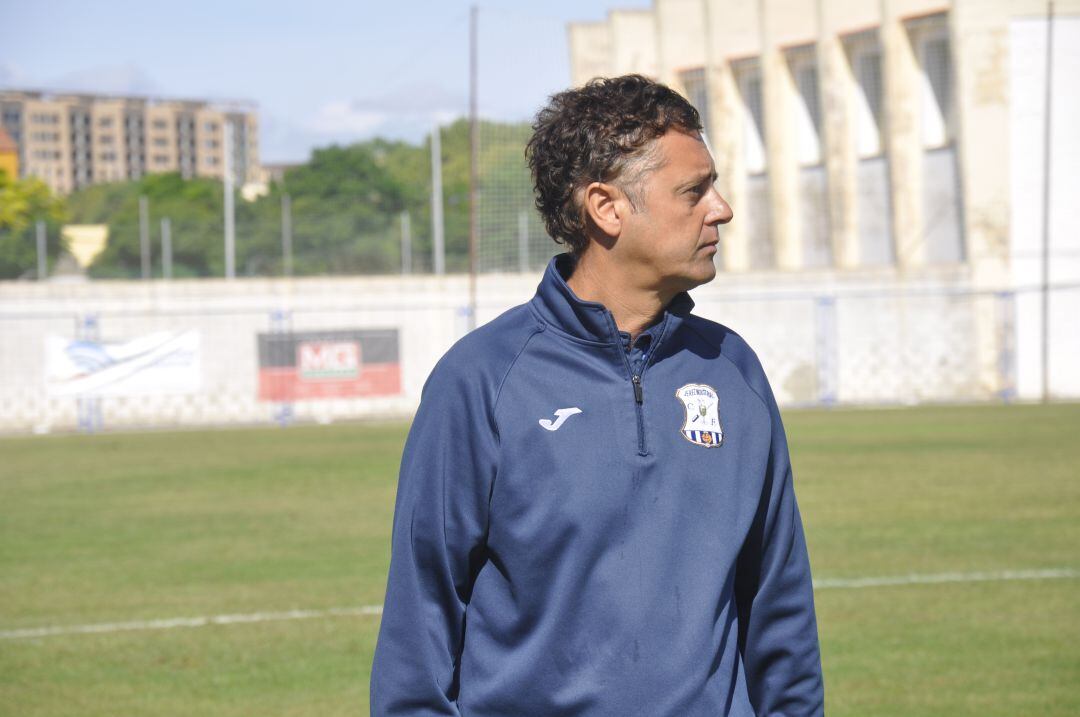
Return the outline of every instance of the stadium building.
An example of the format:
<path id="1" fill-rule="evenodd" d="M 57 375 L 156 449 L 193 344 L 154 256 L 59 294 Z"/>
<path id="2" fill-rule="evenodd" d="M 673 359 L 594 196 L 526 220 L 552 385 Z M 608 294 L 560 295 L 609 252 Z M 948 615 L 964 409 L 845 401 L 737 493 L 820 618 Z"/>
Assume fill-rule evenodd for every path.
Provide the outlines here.
<path id="1" fill-rule="evenodd" d="M 0 124 L 17 145 L 21 176 L 35 176 L 45 181 L 54 191 L 64 194 L 95 183 L 138 179 L 146 173 L 179 172 L 185 177 L 224 177 L 226 132 L 232 130 L 233 175 L 239 183 L 260 179 L 257 113 L 250 103 L 214 103 L 192 100 L 169 100 L 138 97 L 0 90 Z"/>
<path id="2" fill-rule="evenodd" d="M 876 291 L 908 291 L 931 282 L 940 291 L 966 295 L 1016 289 L 1013 304 L 990 309 L 992 301 L 966 319 L 988 349 L 986 386 L 1034 398 L 1038 393 L 1042 317 L 1038 292 L 1026 291 L 1041 285 L 1044 234 L 1049 256 L 1051 357 L 1070 393 L 1080 388 L 1073 366 L 1080 351 L 1072 318 L 1080 307 L 1076 292 L 1052 290 L 1080 282 L 1080 217 L 1074 199 L 1080 192 L 1080 106 L 1072 89 L 1080 66 L 1080 1 L 1056 2 L 1052 24 L 1046 2 L 1003 0 L 757 0 L 655 0 L 650 10 L 612 10 L 605 21 L 569 25 L 572 81 L 579 85 L 593 77 L 638 72 L 658 79 L 681 91 L 700 110 L 717 164 L 721 190 L 733 205 L 736 221 L 723 229 L 720 261 L 731 282 L 737 274 L 755 275 L 763 285 L 840 286 L 866 276 Z M 1010 376 L 1002 375 L 1002 361 L 1011 362 Z"/>

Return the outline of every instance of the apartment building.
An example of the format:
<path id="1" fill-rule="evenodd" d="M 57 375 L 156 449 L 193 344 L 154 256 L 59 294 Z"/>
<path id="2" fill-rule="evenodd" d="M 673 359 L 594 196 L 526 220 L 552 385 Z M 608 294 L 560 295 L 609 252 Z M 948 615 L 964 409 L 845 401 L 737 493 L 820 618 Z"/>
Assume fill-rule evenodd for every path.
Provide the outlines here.
<path id="1" fill-rule="evenodd" d="M 37 176 L 46 182 L 54 191 L 65 194 L 93 183 L 138 179 L 146 173 L 179 172 L 185 177 L 225 177 L 227 139 L 231 143 L 233 175 L 238 184 L 256 179 L 260 175 L 257 116 L 251 103 L 213 103 L 200 101 L 0 90 L 0 124 L 17 145 L 21 176 Z"/>

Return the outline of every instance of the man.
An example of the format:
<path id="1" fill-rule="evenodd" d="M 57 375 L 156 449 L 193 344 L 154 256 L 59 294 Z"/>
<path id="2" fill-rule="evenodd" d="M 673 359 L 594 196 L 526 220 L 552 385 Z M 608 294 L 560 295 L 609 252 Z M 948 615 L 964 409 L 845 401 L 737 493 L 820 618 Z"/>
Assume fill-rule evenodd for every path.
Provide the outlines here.
<path id="1" fill-rule="evenodd" d="M 372 676 L 373 715 L 580 716 L 817 715 L 823 712 L 823 690 L 809 565 L 780 415 L 759 361 L 741 338 L 726 328 L 693 315 L 687 290 L 714 279 L 719 226 L 733 215 L 713 186 L 716 174 L 695 109 L 674 92 L 640 76 L 625 76 L 557 94 L 538 115 L 527 153 L 548 232 L 571 248 L 551 262 L 534 298 L 458 341 L 430 375 L 402 458 L 387 594 Z"/>

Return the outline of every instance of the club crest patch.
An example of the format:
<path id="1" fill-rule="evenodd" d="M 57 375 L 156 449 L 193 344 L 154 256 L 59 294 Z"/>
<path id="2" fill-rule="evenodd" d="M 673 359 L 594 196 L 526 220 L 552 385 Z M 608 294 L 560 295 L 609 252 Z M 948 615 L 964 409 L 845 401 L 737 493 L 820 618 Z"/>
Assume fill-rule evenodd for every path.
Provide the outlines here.
<path id="1" fill-rule="evenodd" d="M 692 443 L 709 448 L 721 446 L 723 439 L 723 433 L 719 413 L 719 398 L 717 392 L 710 386 L 702 384 L 688 384 L 676 390 L 676 398 L 680 400 L 685 410 L 685 421 L 681 430 L 682 436 Z"/>

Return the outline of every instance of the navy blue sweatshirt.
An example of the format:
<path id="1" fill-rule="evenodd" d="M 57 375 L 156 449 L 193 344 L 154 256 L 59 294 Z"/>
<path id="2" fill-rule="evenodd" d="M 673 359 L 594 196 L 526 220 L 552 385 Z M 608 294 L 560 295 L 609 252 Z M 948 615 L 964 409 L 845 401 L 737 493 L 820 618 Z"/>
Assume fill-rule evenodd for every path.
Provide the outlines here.
<path id="1" fill-rule="evenodd" d="M 689 313 L 694 303 L 686 293 L 675 297 L 659 322 L 630 346 L 603 305 L 579 300 L 565 282 L 574 265 L 567 254 L 552 260 L 534 298 L 464 337 L 439 362 L 428 379 L 401 461 L 387 592 L 372 672 L 372 715 L 460 715 L 467 717 L 814 715 L 823 713 L 823 690 L 810 570 L 781 417 L 758 358 L 737 333 Z"/>

